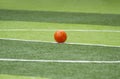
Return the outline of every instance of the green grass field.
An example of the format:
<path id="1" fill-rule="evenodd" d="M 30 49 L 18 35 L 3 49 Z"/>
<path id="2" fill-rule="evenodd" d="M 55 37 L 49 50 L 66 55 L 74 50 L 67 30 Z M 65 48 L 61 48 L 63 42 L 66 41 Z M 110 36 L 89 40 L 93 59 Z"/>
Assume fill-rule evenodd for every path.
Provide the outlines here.
<path id="1" fill-rule="evenodd" d="M 120 63 L 86 63 L 52 62 L 27 62 L 20 61 L 22 62 L 14 61 L 2 61 L 1 59 L 16 59 L 39 60 L 62 60 L 85 61 L 120 61 L 120 8 L 119 10 L 120 5 L 120 1 L 118 0 L 61 0 L 0 0 L 0 75 L 0 79 L 120 79 Z M 54 43 L 55 41 L 53 37 L 55 30 L 65 30 L 68 36 L 66 43 L 62 44 Z M 75 44 L 69 44 L 73 42 Z"/>

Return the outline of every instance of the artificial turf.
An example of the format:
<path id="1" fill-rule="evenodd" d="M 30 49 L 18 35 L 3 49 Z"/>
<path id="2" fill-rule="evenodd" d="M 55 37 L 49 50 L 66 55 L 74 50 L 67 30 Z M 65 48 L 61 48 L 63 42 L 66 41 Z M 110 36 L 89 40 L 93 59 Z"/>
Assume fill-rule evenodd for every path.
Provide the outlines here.
<path id="1" fill-rule="evenodd" d="M 72 1 L 74 0 L 33 0 L 35 1 L 31 0 L 16 0 L 18 1 L 14 0 L 0 0 L 0 9 L 4 9 L 17 10 L 25 10 L 40 11 L 51 11 L 66 12 L 78 12 L 93 13 L 105 13 L 116 14 L 120 14 L 120 8 L 119 10 L 120 4 L 119 5 L 120 1 L 118 0 L 103 0 L 105 1 L 101 0 L 76 0 Z"/>
<path id="2" fill-rule="evenodd" d="M 120 33 L 118 32 L 119 33 L 115 32 L 66 32 L 68 36 L 67 41 L 65 42 L 80 43 L 95 44 L 101 44 L 110 45 L 119 46 L 120 44 L 119 39 L 120 41 Z M 44 31 L 0 31 L 0 38 L 14 38 L 19 39 L 34 40 L 46 41 L 53 42 L 54 40 L 54 32 L 56 31 L 46 31 L 48 32 Z M 88 39 L 89 36 L 89 41 Z"/>
<path id="3" fill-rule="evenodd" d="M 27 59 L 39 59 L 48 60 L 46 59 L 53 60 L 101 60 L 111 60 L 115 61 L 120 60 L 120 52 L 119 54 L 120 48 L 118 47 L 111 47 L 97 46 L 77 45 L 59 44 L 55 43 L 55 44 L 50 43 L 34 42 L 30 42 L 7 40 L 0 40 L 0 46 L 1 44 L 0 51 L 0 58 L 8 58 Z M 30 76 L 35 78 L 36 79 L 42 78 L 53 79 L 76 79 L 91 79 L 96 78 L 103 79 L 112 79 L 114 78 L 119 79 L 119 68 L 120 68 L 119 64 L 87 64 L 73 63 L 75 64 L 69 63 L 48 63 L 42 62 L 44 63 L 30 62 L 13 62 L 1 61 L 0 64 L 0 74 L 9 75 L 18 75 L 18 78 L 24 78 L 26 76 L 30 77 Z M 13 76 L 12 78 L 14 78 Z M 16 76 L 15 78 L 17 78 Z"/>
<path id="4" fill-rule="evenodd" d="M 47 78 L 35 77 L 31 76 L 33 77 L 29 76 L 24 76 L 16 75 L 12 75 L 8 74 L 10 75 L 6 74 L 0 74 L 0 78 L 3 79 L 49 79 Z"/>
<path id="5" fill-rule="evenodd" d="M 66 30 L 120 30 L 120 27 L 118 26 L 114 26 L 100 25 L 92 25 L 88 24 L 90 25 L 86 24 L 72 24 L 58 23 L 54 23 L 40 22 L 33 22 L 19 21 L 13 21 L 9 20 L 11 21 L 0 21 L 0 25 L 1 27 L 0 28 L 2 32 L 2 29 L 29 29 L 27 30 L 32 29 L 42 29 L 57 30 L 61 29 Z"/>
<path id="6" fill-rule="evenodd" d="M 21 76 L 22 79 L 24 77 L 22 76 L 33 77 L 34 79 L 38 79 L 39 77 L 45 79 L 43 78 L 52 79 L 114 79 L 112 78 L 119 79 L 120 77 L 119 78 L 120 69 L 119 71 L 120 67 L 119 64 L 81 64 L 73 63 L 75 64 L 67 63 L 43 63 L 27 62 L 0 62 L 0 74 L 11 75 Z M 11 79 L 15 79 L 18 77 L 14 78 L 14 77 Z"/>
<path id="7" fill-rule="evenodd" d="M 1 8 L 0 13 L 0 20 L 7 21 L 11 20 L 12 21 L 23 21 L 38 22 L 43 22 L 58 23 L 64 23 L 79 24 L 84 24 L 99 25 L 105 25 L 120 26 L 120 14 L 108 14 L 92 13 L 81 13 L 67 12 L 63 12 L 47 11 L 35 11 L 19 10 L 4 10 L 4 9 L 2 10 Z"/>
<path id="8" fill-rule="evenodd" d="M 45 60 L 49 59 L 50 60 L 97 60 L 104 61 L 108 60 L 113 61 L 120 61 L 120 47 L 113 47 L 116 46 L 120 46 L 120 32 L 114 32 L 120 30 L 120 11 L 119 6 L 120 8 L 119 0 L 63 0 L 0 0 L 0 38 L 11 38 L 31 40 L 39 40 L 42 42 L 30 42 L 10 40 L 4 39 L 0 39 L 0 58 L 5 58 L 28 59 L 33 59 L 33 60 L 37 59 L 41 60 L 41 59 Z M 16 62 L 0 61 L 0 79 L 119 79 L 120 69 L 120 64 L 106 64 L 100 63 L 102 64 L 93 64 L 67 63 L 50 63 L 40 62 L 42 63 L 34 62 Z M 113 32 L 83 32 L 67 31 L 68 36 L 68 40 L 65 42 L 82 43 L 102 44 L 111 45 L 115 45 L 111 47 L 109 46 L 75 45 L 68 44 L 46 43 L 41 41 L 48 41 L 52 42 L 54 41 L 53 37 L 54 31 L 31 31 L 33 29 L 44 30 L 57 30 L 61 29 L 66 30 L 108 30 L 115 31 Z M 30 31 L 9 31 L 11 29 L 26 29 Z M 7 29 L 8 31 L 3 31 Z"/>
<path id="9" fill-rule="evenodd" d="M 16 40 L 0 40 L 0 46 L 1 44 L 0 51 L 1 51 L 0 54 L 0 58 L 13 58 L 22 59 L 20 58 L 25 59 L 51 59 L 49 60 L 55 59 L 59 59 L 57 60 L 61 59 L 76 60 L 120 60 L 119 55 L 120 57 L 120 52 L 119 54 L 120 48 L 118 47 L 110 47 L 98 46 L 77 45 L 61 44 L 54 43 L 56 44 L 49 43 L 35 42 L 34 42 L 14 41 Z"/>

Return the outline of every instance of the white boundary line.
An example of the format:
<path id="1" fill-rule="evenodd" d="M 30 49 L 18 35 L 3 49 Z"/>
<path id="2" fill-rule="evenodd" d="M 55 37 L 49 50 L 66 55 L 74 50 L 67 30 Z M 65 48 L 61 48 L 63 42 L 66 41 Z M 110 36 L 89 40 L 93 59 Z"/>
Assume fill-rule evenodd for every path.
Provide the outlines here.
<path id="1" fill-rule="evenodd" d="M 17 31 L 21 32 L 26 31 L 36 31 L 37 32 L 38 31 L 45 32 L 49 31 L 47 32 L 52 31 L 56 31 L 58 29 L 0 29 L 0 31 L 7 31 L 5 32 L 12 31 Z M 82 30 L 72 29 L 68 29 L 70 30 L 63 30 L 65 31 L 78 32 L 116 32 L 120 33 L 120 30 L 84 30 L 80 29 Z"/>
<path id="2" fill-rule="evenodd" d="M 87 63 L 85 64 L 89 63 L 87 64 L 91 63 L 90 64 L 95 63 L 98 64 L 96 63 L 100 64 L 99 63 L 103 64 L 101 63 L 106 64 L 120 64 L 120 63 L 119 59 L 118 61 L 94 61 L 80 60 L 38 60 L 24 59 L 10 59 L 0 58 L 0 61 L 4 61 L 15 62 L 37 62 L 50 63 Z"/>
<path id="3" fill-rule="evenodd" d="M 0 40 L 13 40 L 17 41 L 30 42 L 40 42 L 49 43 L 53 43 L 58 44 L 55 42 L 46 41 L 36 40 L 29 40 L 19 39 L 7 38 L 0 38 Z M 120 46 L 109 45 L 101 44 L 95 44 L 83 43 L 62 43 L 64 44 L 68 44 L 81 45 L 87 45 L 94 46 L 98 46 L 111 47 L 120 47 Z M 61 44 L 60 42 L 59 44 Z"/>

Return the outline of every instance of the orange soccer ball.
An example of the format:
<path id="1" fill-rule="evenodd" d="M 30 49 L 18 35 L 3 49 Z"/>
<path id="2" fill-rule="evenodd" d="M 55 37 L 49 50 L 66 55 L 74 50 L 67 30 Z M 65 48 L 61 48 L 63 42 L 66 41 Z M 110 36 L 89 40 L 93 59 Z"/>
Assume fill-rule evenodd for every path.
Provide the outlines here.
<path id="1" fill-rule="evenodd" d="M 66 32 L 62 30 L 59 30 L 54 33 L 54 38 L 56 41 L 56 42 L 60 43 L 64 43 L 66 41 L 67 37 L 67 36 Z"/>

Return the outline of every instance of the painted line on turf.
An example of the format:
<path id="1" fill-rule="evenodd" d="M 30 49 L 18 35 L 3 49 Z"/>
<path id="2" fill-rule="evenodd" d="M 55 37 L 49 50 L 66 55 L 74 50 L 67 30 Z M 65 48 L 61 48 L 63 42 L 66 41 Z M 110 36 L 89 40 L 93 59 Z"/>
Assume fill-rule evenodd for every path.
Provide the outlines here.
<path id="1" fill-rule="evenodd" d="M 21 32 L 26 31 L 35 31 L 38 32 L 36 31 L 40 32 L 38 31 L 44 32 L 49 31 L 47 32 L 52 31 L 56 31 L 58 29 L 0 29 L 0 31 L 7 31 L 5 32 L 12 31 L 17 31 Z M 73 32 L 118 32 L 119 34 L 120 30 L 79 30 L 73 29 L 69 30 L 71 29 L 67 30 L 64 29 L 64 31 L 66 31 L 70 32 L 68 31 Z"/>
<path id="2" fill-rule="evenodd" d="M 120 63 L 119 59 L 118 61 L 96 61 L 82 60 L 38 60 L 24 59 L 10 59 L 0 58 L 0 61 L 5 61 L 18 62 L 41 62 L 45 63 L 43 62 L 50 63 L 97 63 L 95 64 L 100 63 L 113 64 L 115 64 L 116 62 L 116 64 L 119 63 Z"/>
<path id="3" fill-rule="evenodd" d="M 58 44 L 55 42 L 46 41 L 36 40 L 31 40 L 19 39 L 7 38 L 0 38 L 0 40 L 10 40 L 17 41 L 30 42 L 39 42 L 37 43 L 41 42 L 48 43 L 53 43 Z M 98 46 L 111 47 L 120 47 L 120 46 L 109 45 L 101 44 L 95 44 L 83 43 L 64 43 L 62 44 L 67 44 L 80 45 L 85 45 L 94 46 Z M 59 44 L 61 44 L 60 42 Z"/>

